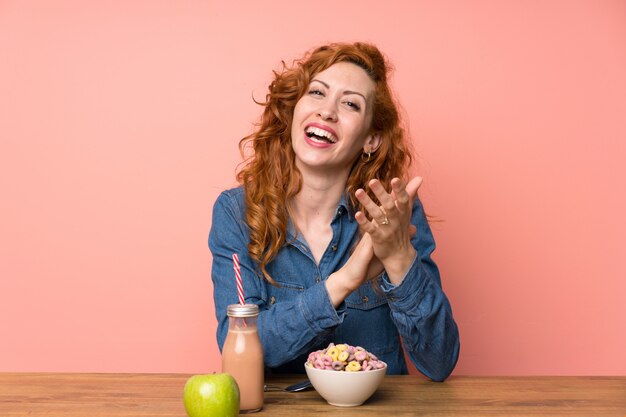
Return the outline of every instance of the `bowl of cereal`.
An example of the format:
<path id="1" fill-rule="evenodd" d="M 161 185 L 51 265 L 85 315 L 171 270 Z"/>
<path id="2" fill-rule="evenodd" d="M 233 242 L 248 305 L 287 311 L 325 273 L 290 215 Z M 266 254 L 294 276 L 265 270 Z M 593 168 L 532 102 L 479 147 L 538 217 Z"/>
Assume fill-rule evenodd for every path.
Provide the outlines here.
<path id="1" fill-rule="evenodd" d="M 362 404 L 373 395 L 383 380 L 387 370 L 387 365 L 362 347 L 356 347 L 345 344 L 336 344 L 331 343 L 327 348 L 311 353 L 305 365 L 305 369 L 308 377 L 316 391 L 331 405 L 344 407 L 357 406 Z"/>

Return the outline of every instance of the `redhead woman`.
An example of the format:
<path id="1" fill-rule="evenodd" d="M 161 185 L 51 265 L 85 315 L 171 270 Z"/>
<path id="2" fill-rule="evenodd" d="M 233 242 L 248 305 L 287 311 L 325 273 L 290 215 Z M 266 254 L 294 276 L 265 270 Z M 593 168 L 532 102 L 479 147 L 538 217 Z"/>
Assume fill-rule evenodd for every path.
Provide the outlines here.
<path id="1" fill-rule="evenodd" d="M 289 67 L 275 73 L 264 103 L 263 115 L 254 133 L 240 141 L 240 149 L 252 153 L 238 173 L 240 187 L 222 192 L 215 203 L 209 244 L 213 257 L 212 276 L 218 328 L 216 337 L 221 350 L 228 330 L 227 305 L 238 303 L 237 288 L 233 278 L 232 253 L 238 253 L 246 302 L 259 305 L 258 327 L 267 373 L 303 373 L 308 353 L 325 347 L 331 342 L 362 346 L 387 363 L 389 374 L 407 374 L 404 350 L 419 372 L 436 381 L 442 381 L 452 372 L 459 354 L 459 334 L 448 300 L 442 289 L 439 272 L 431 256 L 436 245 L 417 193 L 422 178 L 408 178 L 411 150 L 386 78 L 390 69 L 382 53 L 370 43 L 329 44 L 315 49 Z"/>

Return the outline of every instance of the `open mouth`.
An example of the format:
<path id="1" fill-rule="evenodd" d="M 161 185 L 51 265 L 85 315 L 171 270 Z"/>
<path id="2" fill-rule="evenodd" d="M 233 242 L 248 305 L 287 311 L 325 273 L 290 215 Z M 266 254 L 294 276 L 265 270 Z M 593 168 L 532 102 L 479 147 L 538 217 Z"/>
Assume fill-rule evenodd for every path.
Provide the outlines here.
<path id="1" fill-rule="evenodd" d="M 330 143 L 332 144 L 337 142 L 337 138 L 331 133 L 323 129 L 318 128 L 313 126 L 308 126 L 305 130 L 306 135 L 311 139 L 318 142 L 325 143 Z"/>

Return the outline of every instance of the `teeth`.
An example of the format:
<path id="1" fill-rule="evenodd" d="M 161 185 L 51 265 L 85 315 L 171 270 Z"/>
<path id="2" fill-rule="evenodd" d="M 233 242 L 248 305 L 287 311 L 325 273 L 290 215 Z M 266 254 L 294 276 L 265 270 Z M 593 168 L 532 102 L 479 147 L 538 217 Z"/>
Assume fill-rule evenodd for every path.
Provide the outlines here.
<path id="1" fill-rule="evenodd" d="M 311 126 L 306 129 L 306 133 L 310 135 L 313 134 L 319 137 L 323 137 L 329 140 L 330 142 L 334 143 L 338 140 L 337 139 L 334 135 L 327 131 L 325 130 Z"/>

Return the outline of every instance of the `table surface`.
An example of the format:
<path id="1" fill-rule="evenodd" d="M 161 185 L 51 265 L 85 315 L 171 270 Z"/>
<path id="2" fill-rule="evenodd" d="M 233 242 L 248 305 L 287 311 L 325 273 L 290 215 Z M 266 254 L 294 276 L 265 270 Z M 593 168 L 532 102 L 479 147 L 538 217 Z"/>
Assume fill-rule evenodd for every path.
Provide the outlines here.
<path id="1" fill-rule="evenodd" d="M 379 389 L 363 406 L 345 408 L 330 406 L 313 390 L 298 393 L 266 392 L 264 410 L 253 415 L 290 416 L 395 416 L 619 416 L 626 417 L 626 377 L 477 377 L 453 376 L 443 383 L 430 382 L 419 376 L 387 376 Z M 25 416 L 90 416 L 151 416 L 186 417 L 181 394 L 189 374 L 75 374 L 52 373 L 0 373 L 0 417 Z M 301 380 L 303 376 L 273 377 L 266 382 L 276 385 L 285 386 Z"/>

